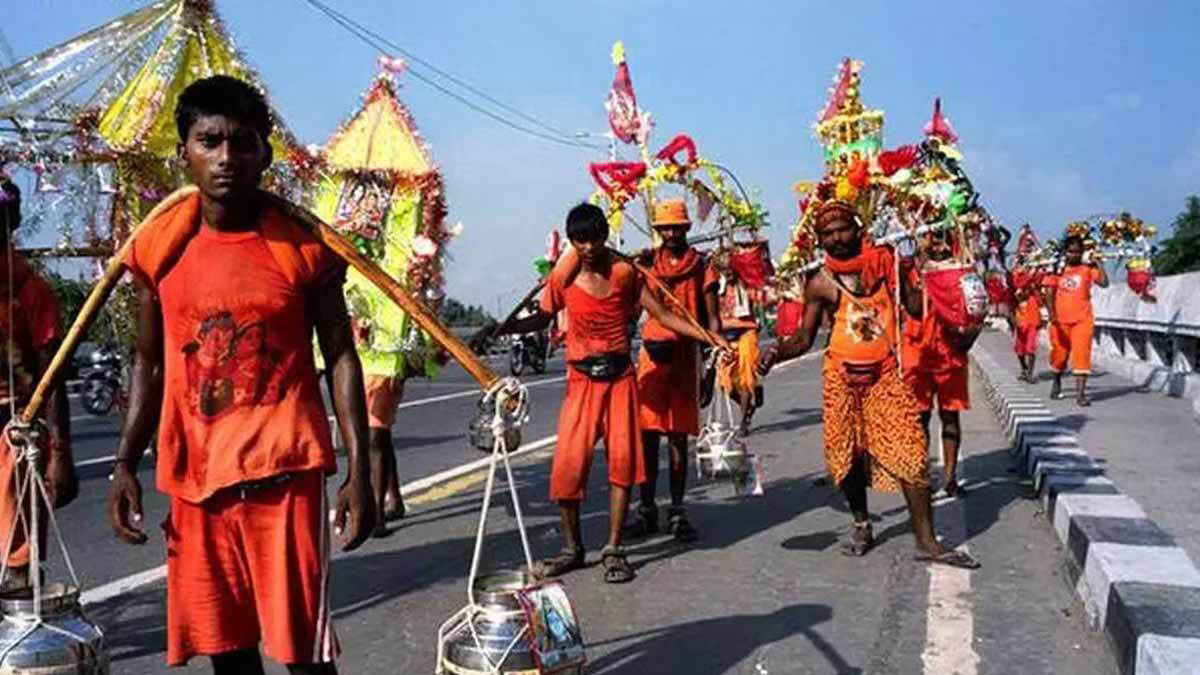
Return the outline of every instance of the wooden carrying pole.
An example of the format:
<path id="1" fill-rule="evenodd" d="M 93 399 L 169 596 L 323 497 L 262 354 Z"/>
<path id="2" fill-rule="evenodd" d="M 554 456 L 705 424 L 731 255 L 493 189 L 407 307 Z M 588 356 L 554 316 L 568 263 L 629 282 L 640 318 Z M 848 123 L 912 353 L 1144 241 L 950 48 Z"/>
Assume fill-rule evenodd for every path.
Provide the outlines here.
<path id="1" fill-rule="evenodd" d="M 460 339 L 455 335 L 422 303 L 410 295 L 407 289 L 359 251 L 356 247 L 313 213 L 279 196 L 264 191 L 268 200 L 305 226 L 340 257 L 373 283 L 386 295 L 405 311 L 471 375 L 487 390 L 500 380 L 499 376 L 485 363 Z"/>
<path id="2" fill-rule="evenodd" d="M 613 251 L 615 256 L 627 262 L 640 272 L 643 276 L 665 300 L 672 310 L 705 336 L 707 343 L 715 347 L 720 347 L 720 342 L 718 337 L 701 324 L 689 310 L 652 271 L 640 265 L 633 259 L 619 252 Z"/>
<path id="3" fill-rule="evenodd" d="M 197 191 L 196 186 L 190 185 L 176 190 L 152 209 L 131 232 L 119 250 L 110 258 L 104 273 L 93 288 L 51 361 L 38 382 L 29 402 L 20 414 L 21 423 L 30 424 L 35 419 L 52 385 L 91 326 L 97 314 L 108 298 L 124 271 L 123 263 L 137 235 L 151 222 L 161 214 Z"/>

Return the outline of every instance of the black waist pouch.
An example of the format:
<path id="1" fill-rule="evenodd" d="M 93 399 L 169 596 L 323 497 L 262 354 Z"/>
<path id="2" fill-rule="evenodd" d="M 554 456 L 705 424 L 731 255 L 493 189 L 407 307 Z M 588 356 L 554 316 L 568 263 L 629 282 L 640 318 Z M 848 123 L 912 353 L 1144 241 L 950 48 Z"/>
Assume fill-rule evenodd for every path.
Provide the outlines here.
<path id="1" fill-rule="evenodd" d="M 646 351 L 651 361 L 658 363 L 668 363 L 673 360 L 676 346 L 676 341 L 671 340 L 659 341 L 648 341 L 644 340 L 641 347 Z"/>
<path id="2" fill-rule="evenodd" d="M 599 381 L 609 381 L 614 380 L 626 374 L 632 366 L 632 361 L 629 353 L 607 353 L 587 357 L 587 358 L 569 362 L 572 368 L 591 379 Z"/>

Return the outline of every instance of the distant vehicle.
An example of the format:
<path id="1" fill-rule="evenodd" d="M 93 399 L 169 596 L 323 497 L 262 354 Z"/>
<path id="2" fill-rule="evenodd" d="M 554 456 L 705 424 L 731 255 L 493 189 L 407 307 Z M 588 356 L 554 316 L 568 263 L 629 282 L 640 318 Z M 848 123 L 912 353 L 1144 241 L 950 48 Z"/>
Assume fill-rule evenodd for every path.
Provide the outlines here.
<path id="1" fill-rule="evenodd" d="M 545 373 L 548 348 L 548 340 L 544 330 L 539 332 L 523 334 L 513 340 L 510 350 L 509 360 L 511 373 L 515 376 L 521 375 L 527 367 L 537 374 Z"/>
<path id="2" fill-rule="evenodd" d="M 91 367 L 83 376 L 81 399 L 82 405 L 87 412 L 94 415 L 107 415 L 115 405 L 122 401 L 124 395 L 121 381 L 122 359 L 117 349 L 107 346 L 98 348 L 90 354 Z"/>

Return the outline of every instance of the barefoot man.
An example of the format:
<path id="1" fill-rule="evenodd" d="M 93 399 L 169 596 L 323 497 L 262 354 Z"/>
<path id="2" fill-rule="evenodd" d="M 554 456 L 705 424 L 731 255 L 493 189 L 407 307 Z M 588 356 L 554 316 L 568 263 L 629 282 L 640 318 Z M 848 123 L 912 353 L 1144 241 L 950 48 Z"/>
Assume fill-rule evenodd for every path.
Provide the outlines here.
<path id="1" fill-rule="evenodd" d="M 176 108 L 180 155 L 200 191 L 166 211 L 139 236 L 125 262 L 139 285 L 139 319 L 130 408 L 118 447 L 108 512 L 116 536 L 133 544 L 145 543 L 138 463 L 157 427 L 157 486 L 170 496 L 170 514 L 163 526 L 167 552 L 167 662 L 172 666 L 185 664 L 195 655 L 211 656 L 214 673 L 251 674 L 264 672 L 258 648 L 294 673 L 332 674 L 338 649 L 328 604 L 330 535 L 325 480 L 338 470 L 314 364 L 312 335 L 315 328 L 332 386 L 332 399 L 348 454 L 348 473 L 332 504 L 344 551 L 358 547 L 371 532 L 376 516 L 368 477 L 366 412 L 362 376 L 342 290 L 346 266 L 310 233 L 262 198 L 258 183 L 271 161 L 271 115 L 261 93 L 240 80 L 218 75 L 192 83 L 181 95 Z"/>
<path id="2" fill-rule="evenodd" d="M 1087 380 L 1091 370 L 1091 356 L 1094 327 L 1094 317 L 1090 290 L 1093 284 L 1103 288 L 1108 287 L 1108 278 L 1104 267 L 1093 260 L 1090 255 L 1085 256 L 1083 238 L 1071 235 L 1064 242 L 1065 266 L 1060 274 L 1046 280 L 1050 288 L 1047 294 L 1051 344 L 1050 363 L 1054 378 L 1050 395 L 1052 399 L 1062 398 L 1062 378 L 1069 364 L 1075 377 L 1077 405 L 1084 407 L 1091 405 L 1086 393 Z"/>
<path id="3" fill-rule="evenodd" d="M 889 279 L 893 263 L 891 250 L 865 246 L 857 212 L 848 202 L 831 201 L 821 206 L 814 228 L 827 257 L 823 272 L 813 275 L 805 287 L 805 315 L 798 333 L 763 353 L 759 371 L 764 374 L 779 360 L 799 356 L 810 348 L 821 317 L 830 312 L 834 319 L 823 367 L 825 459 L 834 482 L 845 493 L 853 515 L 853 538 L 843 550 L 847 555 L 864 556 L 874 544 L 867 502 L 867 486 L 886 491 L 902 490 L 907 503 L 916 542 L 918 560 L 971 568 L 979 566 L 968 554 L 944 548 L 935 537 L 928 474 L 928 457 L 917 404 L 909 385 L 901 377 L 896 363 L 897 331 L 891 284 L 901 283 L 907 309 L 912 315 L 921 316 L 920 296 L 900 280 Z"/>
<path id="4" fill-rule="evenodd" d="M 683 503 L 687 477 L 688 437 L 699 435 L 699 350 L 696 342 L 667 328 L 655 318 L 648 318 L 642 329 L 643 342 L 637 368 L 639 415 L 646 469 L 646 481 L 640 487 L 640 505 L 629 536 L 644 536 L 659 532 L 656 492 L 661 438 L 666 435 L 669 451 L 670 505 L 667 524 L 668 532 L 680 542 L 694 542 L 699 535 L 687 517 Z M 651 254 L 648 266 L 659 280 L 665 283 L 671 294 L 714 333 L 719 332 L 716 281 L 704 257 L 687 243 L 686 234 L 692 225 L 683 199 L 666 199 L 656 203 L 652 223 L 662 242 L 660 247 Z"/>
<path id="5" fill-rule="evenodd" d="M 631 582 L 636 576 L 621 546 L 623 525 L 627 514 L 631 487 L 646 480 L 641 444 L 637 385 L 631 355 L 629 326 L 644 309 L 665 328 L 690 340 L 705 340 L 705 336 L 684 319 L 667 310 L 645 286 L 637 270 L 605 246 L 610 230 L 603 210 L 592 204 L 580 204 L 572 209 L 566 219 L 566 233 L 574 248 L 566 252 L 551 272 L 538 314 L 512 323 L 505 332 L 518 333 L 544 330 L 557 312 L 566 308 L 569 319 L 566 335 L 567 388 L 559 420 L 557 441 L 550 480 L 550 497 L 559 504 L 564 545 L 561 554 L 537 564 L 536 574 L 550 578 L 585 566 L 585 550 L 581 532 L 580 511 L 596 442 L 603 438 L 606 451 L 610 486 L 608 539 L 600 555 L 606 583 Z"/>

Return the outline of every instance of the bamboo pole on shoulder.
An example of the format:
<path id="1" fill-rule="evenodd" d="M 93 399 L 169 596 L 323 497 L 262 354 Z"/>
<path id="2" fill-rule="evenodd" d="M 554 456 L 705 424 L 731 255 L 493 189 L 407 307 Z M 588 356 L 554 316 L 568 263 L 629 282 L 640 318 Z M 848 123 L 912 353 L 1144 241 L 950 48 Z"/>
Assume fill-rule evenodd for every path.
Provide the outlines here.
<path id="1" fill-rule="evenodd" d="M 29 402 L 20 414 L 20 421 L 26 424 L 32 423 L 40 410 L 51 387 L 71 357 L 124 272 L 123 263 L 137 235 L 161 214 L 196 192 L 198 188 L 192 184 L 178 189 L 160 202 L 137 224 L 118 251 L 110 258 L 103 274 L 92 289 L 51 361 L 39 380 Z"/>
<path id="2" fill-rule="evenodd" d="M 313 213 L 277 195 L 263 191 L 264 196 L 273 204 L 305 226 L 336 254 L 373 283 L 386 295 L 404 310 L 466 370 L 486 391 L 501 379 L 473 350 L 454 334 L 420 301 L 412 296 L 406 288 L 386 273 L 374 262 L 365 256 L 351 243 Z"/>

